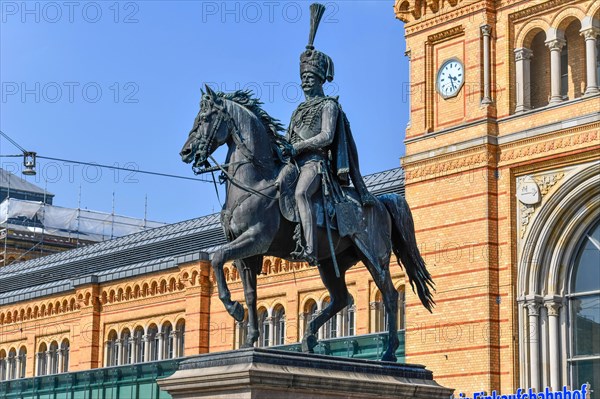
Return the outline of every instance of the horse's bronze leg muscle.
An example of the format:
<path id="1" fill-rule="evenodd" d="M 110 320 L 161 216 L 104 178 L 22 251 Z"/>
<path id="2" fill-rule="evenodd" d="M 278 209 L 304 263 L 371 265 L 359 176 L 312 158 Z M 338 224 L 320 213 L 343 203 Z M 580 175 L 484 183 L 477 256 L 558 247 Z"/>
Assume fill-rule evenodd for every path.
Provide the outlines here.
<path id="1" fill-rule="evenodd" d="M 262 268 L 263 256 L 254 256 L 256 257 L 247 258 L 240 261 L 241 270 L 239 270 L 242 281 L 246 303 L 248 310 L 248 329 L 245 344 L 244 342 L 243 347 L 252 347 L 259 337 L 258 318 L 256 305 L 257 301 L 257 297 L 256 293 L 257 289 L 257 277 Z"/>
<path id="2" fill-rule="evenodd" d="M 345 307 L 351 304 L 352 300 L 347 288 L 345 280 L 345 272 L 354 262 L 351 257 L 341 255 L 338 260 L 338 264 L 340 267 L 340 278 L 337 277 L 334 270 L 332 259 L 326 259 L 320 263 L 319 270 L 322 280 L 330 295 L 330 302 L 319 314 L 315 319 L 309 322 L 302 341 L 302 351 L 312 353 L 314 348 L 317 344 L 317 339 L 315 335 L 321 326 L 323 326 L 328 320 Z"/>
<path id="3" fill-rule="evenodd" d="M 226 283 L 223 268 L 224 264 L 228 261 L 239 259 L 245 259 L 266 253 L 277 231 L 279 224 L 279 209 L 271 204 L 271 206 L 262 206 L 266 215 L 270 210 L 271 217 L 264 217 L 265 221 L 257 222 L 238 236 L 236 239 L 224 245 L 213 254 L 212 265 L 216 276 L 219 293 L 219 297 L 228 312 L 238 321 L 242 321 L 244 317 L 244 311 L 242 306 L 236 301 L 232 301 L 230 293 Z"/>

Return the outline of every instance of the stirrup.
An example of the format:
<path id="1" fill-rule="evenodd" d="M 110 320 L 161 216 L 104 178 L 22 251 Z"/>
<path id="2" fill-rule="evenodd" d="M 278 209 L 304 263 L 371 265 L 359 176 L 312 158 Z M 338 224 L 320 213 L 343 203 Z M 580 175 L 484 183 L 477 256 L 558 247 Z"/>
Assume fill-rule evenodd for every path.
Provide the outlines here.
<path id="1" fill-rule="evenodd" d="M 290 255 L 293 259 L 306 262 L 311 266 L 315 266 L 319 267 L 321 265 L 318 263 L 318 259 L 315 256 L 307 254 L 305 250 L 301 250 L 303 251 L 295 251 L 290 253 Z"/>

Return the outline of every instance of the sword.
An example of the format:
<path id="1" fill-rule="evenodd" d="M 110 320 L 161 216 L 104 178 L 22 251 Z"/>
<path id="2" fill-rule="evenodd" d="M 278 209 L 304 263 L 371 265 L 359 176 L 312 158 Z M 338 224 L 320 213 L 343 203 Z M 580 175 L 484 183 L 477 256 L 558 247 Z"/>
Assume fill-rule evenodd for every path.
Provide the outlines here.
<path id="1" fill-rule="evenodd" d="M 339 268 L 336 257 L 332 239 L 331 228 L 329 223 L 329 219 L 326 206 L 327 202 L 326 201 L 326 195 L 329 191 L 328 188 L 325 175 L 326 172 L 324 172 L 321 164 L 322 186 L 323 207 L 326 229 L 329 246 L 336 276 L 338 278 L 340 278 L 340 273 Z"/>

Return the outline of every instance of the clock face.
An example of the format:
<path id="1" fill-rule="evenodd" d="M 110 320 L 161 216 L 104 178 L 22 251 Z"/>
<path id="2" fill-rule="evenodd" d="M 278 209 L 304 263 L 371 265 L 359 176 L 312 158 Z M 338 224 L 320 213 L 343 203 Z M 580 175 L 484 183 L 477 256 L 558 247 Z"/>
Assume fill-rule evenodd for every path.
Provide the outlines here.
<path id="1" fill-rule="evenodd" d="M 449 98 L 458 94 L 464 82 L 464 68 L 462 63 L 457 59 L 451 59 L 444 62 L 438 71 L 437 80 L 437 89 L 443 98 Z"/>

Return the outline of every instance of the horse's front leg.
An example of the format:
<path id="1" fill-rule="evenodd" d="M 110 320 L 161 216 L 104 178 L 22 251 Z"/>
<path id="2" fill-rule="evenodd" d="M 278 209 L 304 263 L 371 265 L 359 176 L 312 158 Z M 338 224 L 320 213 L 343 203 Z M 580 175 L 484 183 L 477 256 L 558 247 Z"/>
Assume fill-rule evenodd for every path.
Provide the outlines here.
<path id="1" fill-rule="evenodd" d="M 230 315 L 234 317 L 235 320 L 241 322 L 244 318 L 244 311 L 243 307 L 239 302 L 231 300 L 231 295 L 226 281 L 223 267 L 226 261 L 226 256 L 227 244 L 220 249 L 214 252 L 211 262 L 214 272 L 219 294 L 219 298 Z"/>
<path id="2" fill-rule="evenodd" d="M 240 272 L 244 289 L 244 293 L 248 310 L 248 327 L 246 339 L 242 347 L 252 347 L 257 341 L 260 335 L 258 326 L 257 303 L 257 277 L 262 268 L 263 256 L 256 256 L 254 257 L 245 259 L 240 262 L 242 269 Z"/>
<path id="3" fill-rule="evenodd" d="M 239 302 L 231 300 L 231 295 L 226 283 L 223 267 L 226 262 L 238 259 L 245 259 L 264 254 L 267 250 L 273 237 L 274 232 L 270 229 L 260 228 L 256 225 L 245 231 L 233 241 L 224 245 L 213 254 L 212 264 L 217 282 L 219 293 L 219 297 L 228 312 L 238 321 L 243 321 L 244 317 L 244 310 L 242 306 Z"/>

